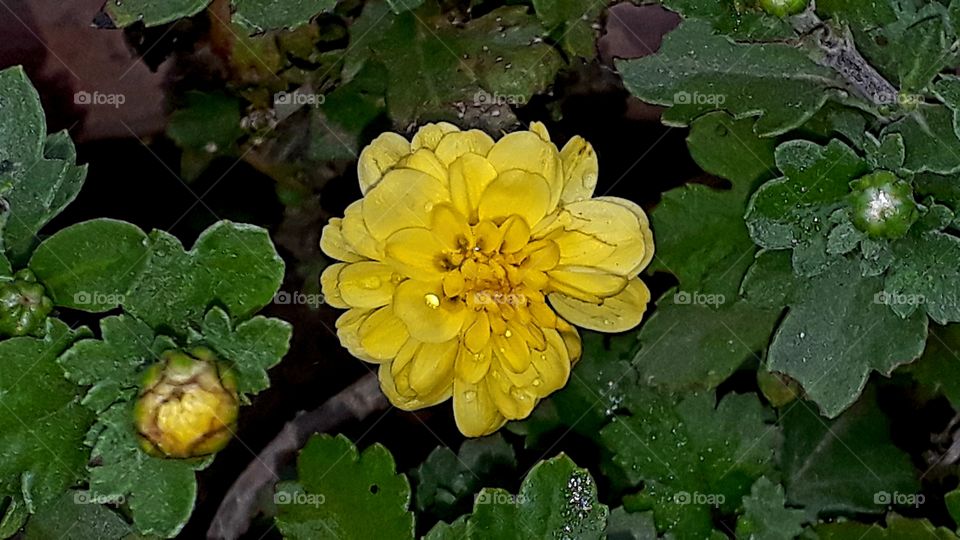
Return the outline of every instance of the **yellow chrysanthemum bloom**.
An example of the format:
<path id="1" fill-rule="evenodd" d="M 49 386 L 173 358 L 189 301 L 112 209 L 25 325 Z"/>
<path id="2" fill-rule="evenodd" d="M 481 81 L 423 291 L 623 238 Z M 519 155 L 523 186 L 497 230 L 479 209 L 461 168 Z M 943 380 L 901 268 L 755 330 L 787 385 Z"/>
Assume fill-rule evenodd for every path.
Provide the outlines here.
<path id="1" fill-rule="evenodd" d="M 633 202 L 613 197 L 592 198 L 599 167 L 591 144 L 576 136 L 559 152 L 541 123 L 495 141 L 479 130 L 463 131 L 447 123 L 423 126 L 410 142 L 394 132 L 381 135 L 360 155 L 359 180 L 364 197 L 347 207 L 343 219 L 332 219 L 323 231 L 321 246 L 327 255 L 342 262 L 328 267 L 320 278 L 328 304 L 349 310 L 336 321 L 340 341 L 356 358 L 379 364 L 380 386 L 394 405 L 408 411 L 441 403 L 452 396 L 457 425 L 466 436 L 481 436 L 497 430 L 508 420 L 526 418 L 540 399 L 563 387 L 581 351 L 580 338 L 572 324 L 603 332 L 626 331 L 641 322 L 650 294 L 638 275 L 653 257 L 653 240 L 646 214 Z"/>

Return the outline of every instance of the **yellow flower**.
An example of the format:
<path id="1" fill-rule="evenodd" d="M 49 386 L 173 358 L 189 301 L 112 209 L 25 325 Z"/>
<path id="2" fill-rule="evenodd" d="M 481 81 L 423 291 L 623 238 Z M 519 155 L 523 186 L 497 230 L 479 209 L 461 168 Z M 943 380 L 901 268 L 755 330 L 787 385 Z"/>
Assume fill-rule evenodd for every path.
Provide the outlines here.
<path id="1" fill-rule="evenodd" d="M 395 406 L 410 411 L 452 399 L 457 426 L 467 436 L 481 436 L 497 430 L 508 420 L 526 418 L 540 399 L 563 387 L 581 351 L 579 334 L 570 324 L 603 332 L 622 332 L 640 324 L 650 293 L 637 276 L 653 257 L 653 240 L 646 215 L 634 202 L 612 197 L 592 198 L 599 167 L 591 144 L 576 136 L 559 152 L 541 123 L 494 140 L 480 130 L 462 131 L 448 123 L 423 126 L 410 142 L 394 132 L 381 135 L 359 157 L 359 179 L 364 198 L 348 206 L 342 219 L 332 219 L 322 232 L 321 247 L 328 256 L 343 262 L 327 267 L 321 278 L 328 304 L 349 310 L 336 321 L 339 339 L 354 356 L 379 365 L 380 386 Z"/>

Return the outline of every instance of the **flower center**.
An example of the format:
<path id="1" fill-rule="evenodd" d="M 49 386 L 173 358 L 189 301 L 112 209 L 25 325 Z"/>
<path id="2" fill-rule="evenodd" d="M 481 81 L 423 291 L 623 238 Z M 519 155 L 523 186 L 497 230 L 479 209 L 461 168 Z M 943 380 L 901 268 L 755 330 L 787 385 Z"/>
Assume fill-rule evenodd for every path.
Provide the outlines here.
<path id="1" fill-rule="evenodd" d="M 456 246 L 443 254 L 440 266 L 447 271 L 443 281 L 444 296 L 452 300 L 462 302 L 469 308 L 478 311 L 496 312 L 508 319 L 510 313 L 543 299 L 542 290 L 547 281 L 544 271 L 556 264 L 538 262 L 536 254 L 544 250 L 559 251 L 553 240 L 531 240 L 526 224 L 507 221 L 499 226 L 487 220 L 469 227 L 463 234 L 458 234 L 450 245 Z M 439 307 L 442 299 L 432 293 L 425 296 L 426 304 L 433 308 Z"/>

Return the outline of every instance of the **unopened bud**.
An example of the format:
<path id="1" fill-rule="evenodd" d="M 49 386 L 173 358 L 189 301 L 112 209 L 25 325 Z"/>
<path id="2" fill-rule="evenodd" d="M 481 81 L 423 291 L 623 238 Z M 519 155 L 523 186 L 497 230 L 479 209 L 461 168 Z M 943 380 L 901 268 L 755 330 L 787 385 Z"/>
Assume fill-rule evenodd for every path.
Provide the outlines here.
<path id="1" fill-rule="evenodd" d="M 45 291 L 42 285 L 36 281 L 34 274 L 27 268 L 16 273 L 11 281 L 0 282 L 0 336 L 7 337 L 30 335 L 37 335 L 44 327 L 44 322 L 53 308 L 53 304 L 50 298 L 45 295 Z"/>
<path id="2" fill-rule="evenodd" d="M 134 411 L 135 423 L 143 449 L 153 455 L 177 458 L 190 458 L 214 453 L 223 448 L 231 438 L 237 419 L 239 406 L 236 381 L 232 371 L 219 363 L 210 349 L 196 348 L 188 353 L 181 351 L 168 351 L 163 354 L 160 362 L 150 367 L 144 375 L 141 389 Z"/>

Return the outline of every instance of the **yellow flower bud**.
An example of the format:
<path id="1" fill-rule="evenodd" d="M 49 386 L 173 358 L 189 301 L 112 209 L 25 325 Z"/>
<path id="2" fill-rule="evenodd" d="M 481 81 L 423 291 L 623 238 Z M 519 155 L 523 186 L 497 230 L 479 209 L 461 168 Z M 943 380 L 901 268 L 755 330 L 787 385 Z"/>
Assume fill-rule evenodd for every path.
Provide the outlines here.
<path id="1" fill-rule="evenodd" d="M 188 354 L 181 351 L 168 351 L 163 354 L 160 362 L 150 367 L 143 376 L 141 388 L 134 410 L 134 420 L 142 448 L 150 454 L 161 457 L 182 458 L 198 457 L 216 452 L 223 448 L 232 436 L 237 419 L 239 406 L 236 381 L 232 372 L 217 362 L 216 356 L 207 348 L 196 348 Z"/>

